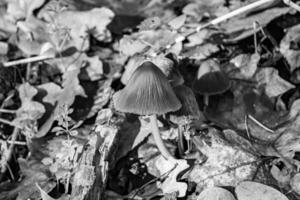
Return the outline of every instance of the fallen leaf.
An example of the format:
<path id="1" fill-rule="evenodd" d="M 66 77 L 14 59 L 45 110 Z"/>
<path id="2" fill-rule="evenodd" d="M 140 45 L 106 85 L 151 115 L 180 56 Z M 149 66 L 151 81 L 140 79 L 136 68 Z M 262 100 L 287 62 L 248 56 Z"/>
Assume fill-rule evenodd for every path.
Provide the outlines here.
<path id="1" fill-rule="evenodd" d="M 204 29 L 200 31 L 187 37 L 188 41 L 189 42 L 184 45 L 186 47 L 192 47 L 203 44 L 211 34 L 211 31 L 207 30 L 209 29 Z"/>
<path id="2" fill-rule="evenodd" d="M 207 188 L 200 193 L 201 194 L 197 196 L 197 200 L 214 200 L 212 199 L 219 200 L 236 200 L 232 193 L 227 190 L 220 187 L 210 187 L 208 188 Z"/>
<path id="3" fill-rule="evenodd" d="M 48 193 L 43 190 L 38 184 L 39 183 L 36 183 L 36 187 L 39 189 L 41 196 L 42 200 L 55 200 L 55 199 L 48 195 Z"/>
<path id="4" fill-rule="evenodd" d="M 52 181 L 50 175 L 49 171 L 48 171 L 46 166 L 44 166 L 41 162 L 34 160 L 25 160 L 19 157 L 18 161 L 23 177 L 18 183 L 17 186 L 9 191 L 2 190 L 2 188 L 1 187 L 0 199 L 6 200 L 7 199 L 14 199 L 18 200 L 31 199 L 40 199 L 40 194 L 39 190 L 36 186 L 36 184 L 39 184 L 46 191 L 50 192 L 56 185 L 55 181 Z"/>
<path id="5" fill-rule="evenodd" d="M 290 66 L 290 72 L 294 71 L 296 68 L 300 67 L 300 49 L 297 48 L 297 45 L 299 42 L 300 25 L 296 25 L 288 29 L 286 34 L 283 38 L 280 43 L 280 50 L 281 54 L 285 57 L 288 62 Z"/>
<path id="6" fill-rule="evenodd" d="M 289 183 L 291 178 L 291 175 L 287 168 L 284 168 L 280 170 L 276 165 L 273 165 L 270 171 L 271 175 L 272 173 L 273 178 L 275 178 L 278 183 L 280 187 L 284 188 L 284 187 L 288 186 Z"/>
<path id="7" fill-rule="evenodd" d="M 182 56 L 191 59 L 202 60 L 208 57 L 214 53 L 218 52 L 220 50 L 218 46 L 214 44 L 210 43 L 205 43 L 205 44 L 194 47 L 190 49 L 183 53 L 182 52 Z"/>
<path id="8" fill-rule="evenodd" d="M 298 194 L 300 194 L 300 184 L 299 186 L 300 180 L 300 173 L 296 173 L 292 178 L 290 181 L 290 185 L 293 191 L 297 193 Z"/>
<path id="9" fill-rule="evenodd" d="M 13 123 L 17 125 L 19 127 L 23 128 L 27 125 L 27 121 L 35 121 L 42 117 L 45 112 L 45 110 L 44 106 L 40 103 L 32 100 L 33 98 L 37 93 L 37 89 L 29 84 L 30 83 L 25 83 L 21 85 L 20 85 L 18 89 L 19 93 L 19 96 L 21 100 L 21 107 L 17 110 L 16 117 L 13 121 Z"/>
<path id="10" fill-rule="evenodd" d="M 198 189 L 203 188 L 210 186 L 236 186 L 238 182 L 252 178 L 253 175 L 256 170 L 256 162 L 257 158 L 251 154 L 244 151 L 242 149 L 232 145 L 224 140 L 218 131 L 211 129 L 206 136 L 207 138 L 204 142 L 202 139 L 202 146 L 198 146 L 198 148 L 208 159 L 201 165 L 195 165 L 191 172 L 189 173 L 188 180 L 192 181 L 197 183 Z"/>
<path id="11" fill-rule="evenodd" d="M 132 38 L 129 36 L 124 36 L 119 42 L 119 48 L 118 46 L 119 51 L 125 55 L 130 56 L 132 56 L 138 53 L 144 52 L 148 45 L 147 45 L 141 41 L 137 39 Z"/>
<path id="12" fill-rule="evenodd" d="M 61 42 L 65 40 L 64 50 L 67 47 L 76 46 L 77 50 L 84 51 L 88 50 L 90 47 L 89 39 L 90 35 L 99 41 L 107 42 L 111 40 L 111 34 L 107 29 L 107 25 L 113 20 L 114 14 L 110 9 L 104 7 L 100 8 L 95 8 L 91 10 L 87 11 L 64 11 L 55 15 L 55 19 L 52 23 L 52 26 L 49 26 L 51 33 L 55 33 L 50 35 L 55 44 L 58 50 L 61 45 Z"/>
<path id="13" fill-rule="evenodd" d="M 260 199 L 269 200 L 288 200 L 288 198 L 283 194 L 277 190 L 271 187 L 260 183 L 248 181 L 246 181 L 239 183 L 239 184 L 235 189 L 236 194 L 238 199 L 245 200 L 262 200 Z"/>
<path id="14" fill-rule="evenodd" d="M 255 73 L 257 69 L 257 65 L 260 59 L 260 56 L 261 55 L 253 53 L 255 54 L 241 54 L 237 56 L 230 60 L 230 62 L 234 64 L 239 70 L 239 72 L 241 75 L 242 76 L 237 78 L 242 78 L 248 79 L 252 78 Z"/>
<path id="15" fill-rule="evenodd" d="M 85 54 L 81 54 L 83 55 L 79 58 L 84 62 L 86 62 L 86 66 L 85 69 L 87 73 L 89 80 L 94 81 L 99 80 L 103 75 L 103 64 L 97 55 L 89 57 Z"/>
<path id="16" fill-rule="evenodd" d="M 184 15 L 181 15 L 175 18 L 168 23 L 169 26 L 171 26 L 171 28 L 176 30 L 177 29 L 181 28 L 184 24 L 186 20 L 186 15 L 182 14 Z"/>
<path id="17" fill-rule="evenodd" d="M 178 192 L 178 197 L 183 197 L 186 195 L 187 189 L 187 184 L 183 182 L 178 182 L 177 179 L 178 174 L 185 170 L 189 167 L 189 165 L 186 160 L 177 160 L 171 161 L 173 160 L 167 160 L 160 156 L 156 161 L 156 165 L 158 170 L 159 170 L 161 175 L 165 174 L 171 171 L 168 175 L 167 177 L 160 186 L 164 194 L 169 193 Z"/>
<path id="18" fill-rule="evenodd" d="M 16 45 L 26 56 L 39 55 L 44 44 L 49 43 L 50 37 L 48 32 L 46 26 L 45 22 L 33 17 L 29 17 L 26 21 L 21 21 L 17 23 L 19 30 L 14 37 L 12 37 L 13 40 Z"/>
<path id="19" fill-rule="evenodd" d="M 155 29 L 161 26 L 162 25 L 162 21 L 161 20 L 159 17 L 155 16 L 156 17 L 151 17 L 146 19 L 139 24 L 141 25 L 138 25 L 139 31 L 150 30 Z"/>
<path id="20" fill-rule="evenodd" d="M 49 103 L 53 105 L 55 105 L 55 104 L 59 98 L 62 92 L 62 88 L 58 85 L 52 82 L 50 82 L 48 83 L 42 84 L 37 87 L 38 90 L 43 90 L 47 93 L 46 96 L 43 97 L 43 102 L 45 102 Z"/>
<path id="21" fill-rule="evenodd" d="M 7 2 L 7 15 L 14 21 L 15 21 L 26 18 L 24 19 L 26 19 L 32 15 L 33 15 L 33 11 L 37 9 L 43 5 L 45 1 L 46 0 L 11 0 Z"/>
<path id="22" fill-rule="evenodd" d="M 258 85 L 262 86 L 263 85 L 264 85 L 264 89 L 267 96 L 271 98 L 274 97 L 276 97 L 286 92 L 291 89 L 295 88 L 296 87 L 279 76 L 278 71 L 277 69 L 272 68 L 268 67 L 270 68 L 263 68 L 259 70 L 255 77 L 258 82 Z"/>

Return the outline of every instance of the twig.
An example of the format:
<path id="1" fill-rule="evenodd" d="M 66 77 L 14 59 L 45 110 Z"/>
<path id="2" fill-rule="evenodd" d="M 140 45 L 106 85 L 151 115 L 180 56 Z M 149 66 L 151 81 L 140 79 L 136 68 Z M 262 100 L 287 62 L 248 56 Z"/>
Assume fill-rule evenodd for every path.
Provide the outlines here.
<path id="1" fill-rule="evenodd" d="M 258 54 L 258 50 L 257 37 L 257 26 L 256 22 L 253 22 L 253 26 L 254 36 L 254 41 L 255 53 Z"/>
<path id="2" fill-rule="evenodd" d="M 5 165 L 7 168 L 13 181 L 15 181 L 15 178 L 13 173 L 9 165 L 8 164 L 7 162 Z"/>
<path id="3" fill-rule="evenodd" d="M 300 6 L 299 5 L 295 3 L 290 0 L 283 0 L 284 3 L 289 6 L 293 8 L 299 12 L 300 12 Z"/>
<path id="4" fill-rule="evenodd" d="M 7 120 L 0 118 L 0 123 L 2 123 L 6 124 L 10 126 L 14 126 L 16 125 L 11 122 Z"/>
<path id="5" fill-rule="evenodd" d="M 17 111 L 16 110 L 12 110 L 4 109 L 0 108 L 0 112 L 5 113 L 15 114 Z"/>
<path id="6" fill-rule="evenodd" d="M 253 116 L 249 115 L 248 116 L 249 120 L 250 119 L 258 125 L 264 129 L 269 132 L 274 133 L 274 131 L 264 125 L 254 118 Z"/>
<path id="7" fill-rule="evenodd" d="M 16 141 L 8 140 L 7 143 L 12 144 L 24 146 L 27 146 L 27 143 L 26 142 Z"/>
<path id="8" fill-rule="evenodd" d="M 251 10 L 262 5 L 272 2 L 276 0 L 259 0 L 255 2 L 240 8 L 233 11 L 229 13 L 219 17 L 203 25 L 198 26 L 195 30 L 191 32 L 184 36 L 181 36 L 174 41 L 174 42 L 159 50 L 159 52 L 170 48 L 177 43 L 184 41 L 186 38 L 198 32 L 203 29 L 208 27 L 212 25 L 216 25 L 229 19 L 246 12 Z"/>
<path id="9" fill-rule="evenodd" d="M 4 67 L 11 67 L 16 65 L 32 63 L 33 62 L 37 62 L 46 60 L 51 59 L 56 57 L 52 55 L 41 55 L 39 56 L 38 56 L 27 58 L 22 59 L 13 61 L 6 62 L 4 63 L 3 64 Z"/>

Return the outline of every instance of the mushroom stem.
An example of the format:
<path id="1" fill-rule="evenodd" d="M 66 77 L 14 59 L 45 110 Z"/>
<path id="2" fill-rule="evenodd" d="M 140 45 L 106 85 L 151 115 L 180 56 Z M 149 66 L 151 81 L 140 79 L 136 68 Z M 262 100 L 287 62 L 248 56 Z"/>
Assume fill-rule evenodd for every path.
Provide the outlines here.
<path id="1" fill-rule="evenodd" d="M 179 125 L 178 128 L 178 148 L 180 156 L 183 157 L 184 155 L 184 151 L 185 153 L 184 148 L 184 143 L 183 136 L 184 138 L 183 133 L 183 129 L 182 125 Z"/>
<path id="2" fill-rule="evenodd" d="M 158 127 L 157 121 L 157 117 L 154 113 L 153 115 L 150 115 L 150 120 L 152 131 L 153 136 L 157 146 L 161 153 L 164 158 L 168 160 L 175 160 L 175 158 L 174 158 L 166 147 L 161 137 Z"/>
<path id="3" fill-rule="evenodd" d="M 207 106 L 209 105 L 209 95 L 206 95 L 205 93 L 204 98 L 204 105 Z"/>

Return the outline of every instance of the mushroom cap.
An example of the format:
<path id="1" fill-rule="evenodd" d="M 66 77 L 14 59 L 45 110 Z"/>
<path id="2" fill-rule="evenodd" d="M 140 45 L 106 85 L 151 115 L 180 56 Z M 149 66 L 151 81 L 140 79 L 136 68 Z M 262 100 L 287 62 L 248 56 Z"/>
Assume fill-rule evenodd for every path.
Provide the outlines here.
<path id="1" fill-rule="evenodd" d="M 230 88 L 231 84 L 229 79 L 225 73 L 221 71 L 219 65 L 216 61 L 210 60 L 205 62 L 199 67 L 197 77 L 193 84 L 193 88 L 195 92 L 204 95 L 214 95 L 223 93 Z"/>
<path id="2" fill-rule="evenodd" d="M 169 112 L 178 110 L 181 106 L 180 102 L 177 98 L 171 86 L 163 72 L 155 65 L 151 61 L 146 61 L 139 67 L 135 71 L 124 88 L 114 94 L 113 99 L 114 105 L 117 110 L 122 112 L 131 113 L 142 115 L 147 115 L 156 114 L 160 115 Z"/>
<path id="3" fill-rule="evenodd" d="M 222 72 L 220 71 L 214 71 L 216 72 L 211 72 L 203 75 L 200 79 L 196 79 L 193 84 L 193 88 L 195 92 L 204 95 L 214 95 L 223 93 L 229 89 L 231 85 L 230 82 L 229 78 Z"/>

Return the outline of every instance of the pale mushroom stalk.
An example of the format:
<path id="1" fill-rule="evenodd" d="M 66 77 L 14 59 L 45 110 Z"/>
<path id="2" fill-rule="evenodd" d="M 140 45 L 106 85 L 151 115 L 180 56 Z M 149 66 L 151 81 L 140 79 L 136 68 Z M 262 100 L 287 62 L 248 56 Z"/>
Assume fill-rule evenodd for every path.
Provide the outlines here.
<path id="1" fill-rule="evenodd" d="M 205 93 L 204 98 L 204 105 L 207 106 L 209 105 L 209 95 L 206 95 Z"/>
<path id="2" fill-rule="evenodd" d="M 169 160 L 171 159 L 175 159 L 170 153 L 168 149 L 166 147 L 161 137 L 158 126 L 157 121 L 157 116 L 155 115 L 150 115 L 150 122 L 153 136 L 157 146 L 161 153 L 165 158 L 165 159 Z"/>

